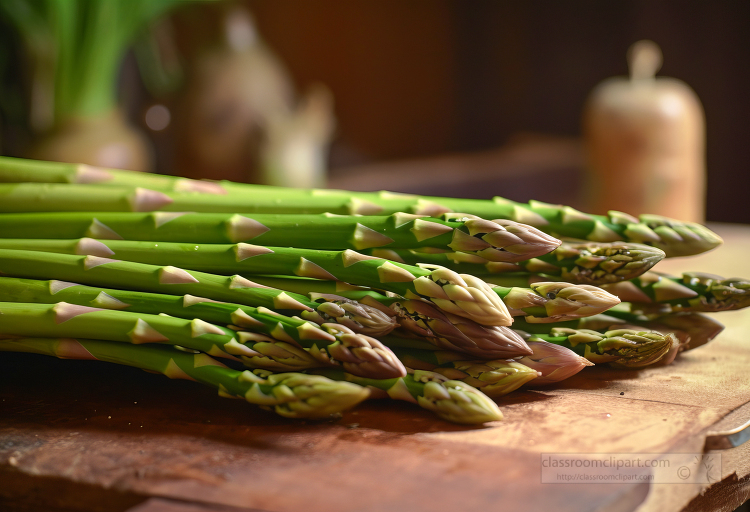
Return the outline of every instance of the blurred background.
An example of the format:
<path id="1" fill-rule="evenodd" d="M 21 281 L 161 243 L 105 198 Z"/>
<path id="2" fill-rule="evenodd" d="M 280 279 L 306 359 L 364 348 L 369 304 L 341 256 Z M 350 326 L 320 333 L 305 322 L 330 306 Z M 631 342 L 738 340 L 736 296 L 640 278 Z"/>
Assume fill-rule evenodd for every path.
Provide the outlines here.
<path id="1" fill-rule="evenodd" d="M 193 177 L 288 185 L 395 191 L 483 198 L 498 195 L 521 201 L 532 199 L 567 204 L 599 214 L 608 208 L 681 216 L 680 204 L 699 205 L 695 220 L 750 223 L 750 209 L 743 203 L 750 189 L 748 122 L 750 118 L 750 3 L 743 1 L 630 1 L 476 0 L 257 0 L 231 1 L 119 0 L 1 0 L 0 17 L 0 154 L 87 163 Z M 643 38 L 657 43 L 664 60 L 656 76 L 680 80 L 659 104 L 659 90 L 651 90 L 634 106 L 613 93 L 591 94 L 605 79 L 628 76 L 627 49 Z M 619 149 L 591 151 L 613 132 Z M 645 204 L 634 196 L 645 190 L 656 191 Z M 634 153 L 639 155 L 635 168 L 623 166 Z M 631 119 L 643 107 L 646 123 Z M 695 182 L 693 189 L 683 191 L 677 184 Z M 628 194 L 624 206 L 616 203 L 618 195 Z M 660 202 L 672 205 L 657 212 Z"/>

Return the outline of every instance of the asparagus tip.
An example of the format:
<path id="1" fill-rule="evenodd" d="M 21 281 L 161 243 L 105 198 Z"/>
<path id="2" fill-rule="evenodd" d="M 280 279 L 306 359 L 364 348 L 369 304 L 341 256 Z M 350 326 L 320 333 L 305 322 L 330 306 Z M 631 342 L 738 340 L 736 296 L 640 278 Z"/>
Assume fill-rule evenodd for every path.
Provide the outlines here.
<path id="1" fill-rule="evenodd" d="M 423 395 L 418 396 L 417 400 L 420 406 L 433 412 L 443 419 L 456 423 L 465 424 L 476 424 L 501 420 L 503 416 L 496 403 L 480 391 L 469 385 L 459 381 L 437 379 L 433 377 L 425 377 L 428 379 L 424 387 Z M 427 373 L 437 375 L 430 372 L 415 372 L 415 381 L 420 379 L 419 373 Z"/>

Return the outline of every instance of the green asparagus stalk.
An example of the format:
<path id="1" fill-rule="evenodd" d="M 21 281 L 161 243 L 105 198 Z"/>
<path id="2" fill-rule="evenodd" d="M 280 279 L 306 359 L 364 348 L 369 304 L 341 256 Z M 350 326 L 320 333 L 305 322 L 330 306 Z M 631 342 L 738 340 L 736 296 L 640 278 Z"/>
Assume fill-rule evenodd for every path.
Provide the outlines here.
<path id="1" fill-rule="evenodd" d="M 59 338 L 24 338 L 20 339 L 0 339 L 0 351 L 44 354 L 64 359 L 85 359 L 105 361 L 134 367 L 163 374 L 169 378 L 192 380 L 217 389 L 220 396 L 232 398 L 243 398 L 248 402 L 273 411 L 286 418 L 324 418 L 351 408 L 369 396 L 369 391 L 364 387 L 342 381 L 333 381 L 322 376 L 293 373 L 270 374 L 265 378 L 260 378 L 248 370 L 242 371 L 231 369 L 205 353 L 189 353 L 169 346 L 159 345 L 133 345 L 102 340 Z"/>
<path id="2" fill-rule="evenodd" d="M 217 325 L 232 325 L 244 330 L 261 333 L 279 341 L 300 344 L 307 342 L 334 341 L 334 332 L 313 322 L 283 315 L 266 309 L 214 301 L 189 295 L 177 296 L 136 291 L 94 287 L 56 280 L 37 280 L 6 277 L 0 277 L 0 302 L 22 302 L 52 304 L 62 302 L 105 309 L 123 310 L 156 315 L 163 313 L 175 317 L 189 319 L 196 318 Z"/>
<path id="3" fill-rule="evenodd" d="M 470 385 L 492 398 L 497 398 L 513 391 L 539 376 L 538 372 L 515 361 L 502 359 L 494 360 L 466 360 L 465 355 L 454 351 L 436 350 L 424 350 L 400 348 L 393 351 L 408 368 L 436 372 L 452 380 L 457 380 Z"/>
<path id="4" fill-rule="evenodd" d="M 25 159 L 4 156 L 0 156 L 0 182 L 7 183 L 21 183 L 25 182 L 46 183 L 93 184 L 140 187 L 145 186 L 154 190 L 180 192 L 187 192 L 213 194 L 227 194 L 226 190 L 219 184 L 214 182 L 170 176 L 116 169 L 107 169 L 84 164 L 76 164 Z"/>
<path id="5" fill-rule="evenodd" d="M 640 244 L 623 242 L 601 243 L 588 242 L 584 243 L 572 243 L 568 242 L 547 254 L 516 263 L 494 262 L 469 253 L 428 251 L 424 249 L 371 249 L 366 253 L 379 257 L 414 265 L 421 263 L 437 264 L 458 272 L 474 275 L 489 283 L 502 284 L 508 279 L 525 279 L 541 277 L 545 280 L 558 280 L 578 284 L 600 285 L 633 279 L 649 270 L 666 255 L 658 248 Z"/>
<path id="6" fill-rule="evenodd" d="M 446 313 L 442 315 L 428 304 L 423 301 L 395 301 L 391 307 L 398 313 L 399 323 L 405 331 L 442 349 L 453 350 L 466 354 L 482 357 L 506 358 L 529 354 L 530 350 L 524 341 L 513 329 L 503 326 L 484 326 L 465 318 Z"/>
<path id="7" fill-rule="evenodd" d="M 266 308 L 280 312 L 290 311 L 319 324 L 337 321 L 346 317 L 346 325 L 351 327 L 352 312 L 359 312 L 360 316 L 353 318 L 356 324 L 366 323 L 369 332 L 378 334 L 390 332 L 395 325 L 395 320 L 378 309 L 361 304 L 327 302 L 320 304 L 304 296 L 264 287 L 240 276 L 221 276 L 205 273 L 185 270 L 172 266 L 157 266 L 116 260 L 94 256 L 78 256 L 32 251 L 0 249 L 0 272 L 8 276 L 35 279 L 55 279 L 95 286 L 160 293 L 171 295 L 191 295 L 214 300 Z"/>
<path id="8" fill-rule="evenodd" d="M 708 315 L 693 312 L 659 315 L 638 313 L 631 312 L 631 303 L 622 303 L 616 307 L 608 311 L 606 315 L 600 315 L 580 320 L 579 325 L 560 325 L 569 327 L 594 329 L 599 331 L 622 328 L 634 328 L 644 330 L 652 330 L 664 333 L 673 333 L 680 341 L 679 351 L 689 350 L 704 345 L 716 337 L 724 329 L 724 325 Z"/>
<path id="9" fill-rule="evenodd" d="M 673 333 L 680 341 L 679 351 L 684 351 L 693 349 L 703 345 L 714 339 L 724 329 L 724 325 L 712 318 L 704 314 L 703 313 L 685 313 L 665 315 L 653 320 L 646 321 L 643 325 L 648 329 L 664 333 Z M 662 362 L 666 359 L 666 355 Z"/>
<path id="10" fill-rule="evenodd" d="M 507 287 L 496 285 L 490 285 L 506 305 L 511 315 L 515 317 L 522 316 L 529 322 L 544 323 L 557 322 L 602 313 L 620 302 L 619 298 L 598 287 L 584 284 L 577 285 L 561 282 L 537 282 L 528 284 L 528 288 L 515 286 Z"/>
<path id="11" fill-rule="evenodd" d="M 276 276 L 253 276 L 254 280 L 261 284 L 310 296 L 314 300 L 332 300 L 351 299 L 395 314 L 399 326 L 402 330 L 423 338 L 437 347 L 483 357 L 491 353 L 498 358 L 511 357 L 531 353 L 524 341 L 513 329 L 503 326 L 486 326 L 469 319 L 441 311 L 428 302 L 384 295 L 368 288 L 358 287 L 337 281 L 328 281 L 304 278 Z"/>
<path id="12" fill-rule="evenodd" d="M 564 346 L 541 341 L 526 341 L 532 353 L 512 359 L 517 362 L 539 373 L 530 385 L 544 385 L 559 382 L 577 373 L 585 367 L 595 364 Z M 381 341 L 395 352 L 400 353 L 405 350 L 434 351 L 435 347 L 426 341 L 408 337 L 401 337 L 393 333 L 386 336 L 381 337 Z M 484 361 L 491 361 L 495 358 L 488 356 L 479 358 Z"/>
<path id="13" fill-rule="evenodd" d="M 500 420 L 504 418 L 497 405 L 488 397 L 480 391 L 462 381 L 450 380 L 438 373 L 419 370 L 412 371 L 404 377 L 380 380 L 362 378 L 333 369 L 321 369 L 314 372 L 337 381 L 346 381 L 368 387 L 372 390 L 381 390 L 388 397 L 413 403 L 436 414 L 440 418 L 451 422 L 463 424 L 476 424 Z"/>
<path id="14" fill-rule="evenodd" d="M 610 363 L 614 366 L 629 368 L 639 368 L 653 364 L 665 356 L 670 350 L 678 345 L 677 337 L 672 333 L 664 333 L 648 330 L 638 330 L 623 328 L 603 332 L 587 329 L 575 329 L 564 327 L 552 327 L 547 333 L 525 334 L 527 342 L 542 341 L 551 343 L 568 348 L 595 364 Z"/>
<path id="15" fill-rule="evenodd" d="M 216 356 L 240 360 L 244 357 L 251 358 L 261 355 L 252 351 L 253 340 L 248 340 L 250 345 L 237 341 L 234 331 L 199 320 L 189 320 L 159 315 L 151 315 L 102 309 L 59 302 L 52 305 L 47 304 L 4 302 L 0 305 L 0 334 L 27 337 L 76 337 L 126 342 L 135 344 L 150 343 L 166 343 L 204 352 Z"/>
<path id="16" fill-rule="evenodd" d="M 19 183 L 17 184 L 0 184 L 0 196 L 3 200 L 0 204 L 0 213 L 49 212 L 92 211 L 110 212 L 117 211 L 127 212 L 132 211 L 137 212 L 162 210 L 174 201 L 167 195 L 153 190 L 129 187 L 108 187 L 93 185 Z M 217 196 L 187 193 L 185 198 L 193 197 L 198 200 Z"/>
<path id="17" fill-rule="evenodd" d="M 590 330 L 597 331 L 601 334 L 622 329 L 629 329 L 637 331 L 655 331 L 665 334 L 673 334 L 679 341 L 679 351 L 688 350 L 706 344 L 717 336 L 724 328 L 723 324 L 704 314 L 698 313 L 689 313 L 669 314 L 661 316 L 647 315 L 630 312 L 630 303 L 622 303 L 603 314 L 552 324 L 536 324 L 526 322 L 522 319 L 517 319 L 513 327 L 524 333 L 548 335 L 553 328 L 562 328 L 574 330 Z M 666 354 L 658 363 L 663 364 L 669 360 Z"/>
<path id="18" fill-rule="evenodd" d="M 650 272 L 630 281 L 602 286 L 608 291 L 631 303 L 631 311 L 662 314 L 684 312 L 715 312 L 741 309 L 750 305 L 750 281 L 739 278 L 726 279 L 715 275 L 698 272 L 683 273 L 681 277 L 675 277 L 655 272 Z"/>
<path id="19" fill-rule="evenodd" d="M 636 218 L 625 213 L 612 211 L 607 216 L 582 213 L 568 206 L 531 201 L 525 204 L 498 197 L 491 200 L 465 199 L 406 195 L 389 192 L 358 192 L 327 190 L 312 190 L 220 183 L 228 193 L 224 195 L 195 193 L 163 192 L 142 188 L 95 185 L 19 183 L 15 184 L 0 184 L 0 195 L 4 197 L 0 207 L 1 212 L 68 211 L 144 211 L 256 213 L 330 213 L 350 215 L 386 215 L 401 212 L 432 216 L 453 213 L 460 218 L 470 214 L 489 220 L 506 219 L 536 227 L 554 236 L 601 242 L 627 241 L 651 245 L 661 249 L 669 256 L 693 255 L 713 249 L 723 242 L 720 237 L 702 225 L 646 214 Z"/>
<path id="20" fill-rule="evenodd" d="M 223 244 L 252 241 L 259 245 L 331 250 L 353 249 L 357 250 L 378 247 L 420 248 L 428 245 L 480 256 L 496 262 L 515 262 L 545 254 L 559 246 L 561 242 L 532 227 L 505 220 L 491 222 L 477 218 L 449 221 L 402 213 L 379 217 L 346 216 L 325 214 L 256 214 L 251 216 L 223 213 L 196 213 L 174 212 L 140 213 L 126 212 L 118 213 L 58 212 L 0 215 L 0 236 L 4 238 L 69 238 L 90 237 L 104 239 Z"/>
<path id="21" fill-rule="evenodd" d="M 178 266 L 197 271 L 225 274 L 278 274 L 337 280 L 384 289 L 412 299 L 428 300 L 444 311 L 469 318 L 486 325 L 509 325 L 512 321 L 506 307 L 488 285 L 473 276 L 463 275 L 441 268 L 426 269 L 395 263 L 361 254 L 354 251 L 325 251 L 284 247 L 264 247 L 241 243 L 232 245 L 214 244 L 178 244 L 162 242 L 109 241 L 104 242 L 87 239 L 75 241 L 0 239 L 2 247 L 24 247 L 29 250 L 56 251 L 63 253 L 87 254 L 94 258 L 107 259 L 112 256 L 135 262 L 156 265 Z M 256 283 L 254 293 L 274 299 L 280 292 L 261 288 Z M 209 277 L 191 274 L 202 283 Z M 294 296 L 300 306 L 304 305 L 303 296 Z M 274 307 L 265 302 L 259 306 Z M 225 297 L 217 300 L 232 300 Z"/>
<path id="22" fill-rule="evenodd" d="M 541 386 L 557 383 L 571 377 L 587 367 L 595 364 L 564 346 L 542 341 L 526 341 L 534 354 L 514 359 L 518 362 L 540 373 L 538 377 L 526 385 L 530 387 Z"/>
<path id="23" fill-rule="evenodd" d="M 256 333 L 242 331 L 238 332 L 197 319 L 189 320 L 162 315 L 154 315 L 89 307 L 60 302 L 53 305 L 45 304 L 2 302 L 0 306 L 0 334 L 28 337 L 66 337 L 100 339 L 138 344 L 151 343 L 164 343 L 201 351 L 210 355 L 238 360 L 250 368 L 266 368 L 274 370 L 296 370 L 324 366 L 339 365 L 354 374 L 378 378 L 390 378 L 405 375 L 405 370 L 389 349 L 377 340 L 350 332 L 333 342 L 320 341 L 303 347 L 290 343 L 277 341 Z M 260 350 L 253 350 L 257 343 Z"/>
<path id="24" fill-rule="evenodd" d="M 331 323 L 317 324 L 297 318 L 285 316 L 271 310 L 221 302 L 189 295 L 177 296 L 144 292 L 94 287 L 54 280 L 45 281 L 0 277 L 0 302 L 24 302 L 44 304 L 53 304 L 61 302 L 104 309 L 123 310 L 154 315 L 162 314 L 190 320 L 198 319 L 217 325 L 227 325 L 234 330 L 245 331 L 240 336 L 248 337 L 253 333 L 259 333 L 264 336 L 252 335 L 255 339 L 254 350 L 271 359 L 285 359 L 288 367 L 282 369 L 308 367 L 312 364 L 311 357 L 323 355 L 319 345 L 332 345 L 345 347 L 352 345 L 352 331 Z M 361 338 L 357 342 L 363 346 L 370 343 L 371 338 Z M 299 354 L 304 347 L 312 353 Z M 286 346 L 289 354 L 282 358 Z M 298 359 L 292 358 L 299 353 Z"/>

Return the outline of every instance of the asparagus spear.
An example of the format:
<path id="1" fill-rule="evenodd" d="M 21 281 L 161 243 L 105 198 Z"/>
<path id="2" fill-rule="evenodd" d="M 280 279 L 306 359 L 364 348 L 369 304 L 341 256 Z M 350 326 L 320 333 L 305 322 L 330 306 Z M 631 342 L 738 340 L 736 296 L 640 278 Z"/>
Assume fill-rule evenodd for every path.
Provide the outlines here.
<path id="1" fill-rule="evenodd" d="M 460 381 L 470 385 L 492 398 L 497 398 L 513 391 L 539 376 L 538 372 L 515 361 L 502 359 L 492 360 L 466 360 L 465 355 L 454 351 L 438 350 L 427 350 L 398 348 L 393 351 L 408 368 L 436 372 L 447 378 Z"/>
<path id="2" fill-rule="evenodd" d="M 630 303 L 622 303 L 603 314 L 552 324 L 535 324 L 526 322 L 522 319 L 517 319 L 514 326 L 517 330 L 532 334 L 549 334 L 551 329 L 558 328 L 591 330 L 603 333 L 620 329 L 630 329 L 638 331 L 655 331 L 665 334 L 673 334 L 679 341 L 679 350 L 688 350 L 706 344 L 718 335 L 724 328 L 723 324 L 704 314 L 698 313 L 688 313 L 668 314 L 661 316 L 648 315 L 630 312 Z M 668 359 L 669 353 L 658 362 L 662 365 Z"/>
<path id="3" fill-rule="evenodd" d="M 518 362 L 542 374 L 527 384 L 529 386 L 539 386 L 557 383 L 575 375 L 585 367 L 595 364 L 564 346 L 542 341 L 526 341 L 534 354 L 514 359 Z"/>
<path id="4" fill-rule="evenodd" d="M 24 338 L 20 339 L 0 339 L 0 351 L 38 353 L 65 359 L 91 359 L 125 365 L 163 374 L 169 378 L 193 380 L 217 389 L 220 396 L 232 398 L 243 398 L 248 402 L 273 411 L 286 418 L 324 418 L 351 408 L 369 396 L 369 391 L 364 387 L 341 381 L 333 381 L 322 376 L 293 373 L 270 374 L 265 378 L 260 378 L 248 370 L 242 371 L 231 369 L 205 353 L 189 353 L 169 346 L 133 345 L 100 340 L 61 338 Z"/>
<path id="5" fill-rule="evenodd" d="M 680 350 L 689 350 L 704 345 L 713 339 L 724 329 L 724 325 L 713 318 L 703 314 L 693 312 L 657 315 L 630 312 L 631 303 L 623 303 L 608 311 L 606 315 L 599 315 L 581 320 L 578 328 L 587 328 L 600 331 L 604 330 L 622 328 L 632 328 L 653 330 L 665 333 L 673 333 L 680 341 Z"/>
<path id="6" fill-rule="evenodd" d="M 681 277 L 675 277 L 655 272 L 649 272 L 631 281 L 602 286 L 607 290 L 617 295 L 624 301 L 631 302 L 631 311 L 661 314 L 683 312 L 715 312 L 741 309 L 750 305 L 750 281 L 739 278 L 726 279 L 715 275 L 699 272 L 684 272 Z"/>
<path id="7" fill-rule="evenodd" d="M 256 214 L 251 216 L 222 213 L 142 213 L 124 212 L 120 213 L 57 212 L 9 214 L 0 217 L 0 235 L 4 238 L 74 238 L 89 236 L 102 239 L 202 243 L 231 243 L 252 241 L 260 245 L 332 250 L 351 249 L 360 250 L 375 247 L 419 248 L 429 245 L 476 255 L 498 262 L 514 262 L 545 254 L 559 246 L 561 242 L 532 227 L 505 220 L 491 222 L 477 218 L 449 221 L 402 213 L 379 217 L 346 216 L 325 214 Z"/>
<path id="8" fill-rule="evenodd" d="M 201 180 L 116 169 L 107 169 L 84 164 L 76 164 L 25 159 L 4 156 L 0 156 L 0 182 L 13 183 L 31 182 L 40 183 L 103 184 L 122 186 L 146 186 L 154 190 L 216 194 L 226 194 L 226 191 L 219 183 Z"/>
<path id="9" fill-rule="evenodd" d="M 2 302 L 0 306 L 0 334 L 30 337 L 67 337 L 98 338 L 137 344 L 146 343 L 165 343 L 202 351 L 212 355 L 240 360 L 244 357 L 252 358 L 260 355 L 252 352 L 253 339 L 248 347 L 244 342 L 238 342 L 233 331 L 199 320 L 189 320 L 159 315 L 151 315 L 108 310 L 60 302 L 53 304 Z"/>
<path id="10" fill-rule="evenodd" d="M 559 382 L 577 373 L 585 367 L 595 364 L 564 346 L 542 341 L 526 341 L 532 352 L 531 354 L 513 358 L 513 360 L 537 372 L 538 376 L 529 385 L 544 385 Z M 396 352 L 407 350 L 434 351 L 435 347 L 424 341 L 412 338 L 406 338 L 391 334 L 381 338 L 382 342 Z M 481 359 L 487 361 L 495 359 L 490 356 Z"/>
<path id="11" fill-rule="evenodd" d="M 175 317 L 189 319 L 197 318 L 213 324 L 238 326 L 242 330 L 247 330 L 264 334 L 274 339 L 295 344 L 302 344 L 306 342 L 335 341 L 333 330 L 309 321 L 283 315 L 266 309 L 215 301 L 190 295 L 178 296 L 136 291 L 94 287 L 56 280 L 37 280 L 6 277 L 0 277 L 0 302 L 22 302 L 52 304 L 59 302 L 66 302 L 78 305 L 151 314 L 165 314 Z"/>
<path id="12" fill-rule="evenodd" d="M 95 256 L 78 256 L 32 251 L 0 249 L 0 272 L 8 276 L 36 279 L 55 279 L 97 286 L 178 295 L 192 295 L 215 300 L 267 308 L 281 312 L 290 311 L 319 324 L 345 319 L 346 325 L 353 325 L 349 318 L 354 311 L 361 315 L 355 318 L 355 326 L 363 318 L 369 322 L 369 332 L 385 333 L 393 329 L 396 321 L 379 310 L 362 304 L 326 302 L 320 305 L 304 296 L 264 287 L 239 276 L 220 276 L 194 271 L 190 272 L 173 266 L 158 266 L 114 260 Z"/>
<path id="13" fill-rule="evenodd" d="M 442 268 L 423 269 L 362 255 L 354 251 L 325 251 L 284 247 L 271 248 L 240 243 L 232 245 L 214 244 L 179 244 L 160 242 L 111 241 L 103 242 L 87 239 L 75 241 L 0 239 L 2 247 L 24 247 L 29 250 L 57 251 L 64 253 L 88 254 L 92 257 L 104 259 L 108 256 L 115 256 L 134 262 L 186 267 L 193 270 L 226 274 L 283 274 L 345 281 L 384 289 L 408 298 L 427 300 L 446 311 L 475 320 L 485 325 L 509 325 L 512 321 L 504 304 L 483 281 L 469 275 L 460 275 Z M 256 283 L 256 294 L 274 299 L 280 292 L 261 288 Z M 311 309 L 302 296 L 294 296 L 297 302 Z M 203 283 L 210 278 L 193 273 L 194 277 Z M 264 307 L 274 307 L 263 302 Z M 217 300 L 232 300 L 225 297 Z"/>
<path id="14" fill-rule="evenodd" d="M 501 298 L 508 308 L 512 317 L 525 316 L 526 320 L 530 322 L 543 323 L 556 322 L 599 314 L 618 304 L 620 299 L 599 287 L 584 284 L 578 285 L 561 282 L 536 282 L 528 285 L 528 288 L 514 286 L 508 287 L 492 284 L 492 288 Z"/>
<path id="15" fill-rule="evenodd" d="M 546 333 L 524 334 L 527 342 L 542 341 L 551 343 L 568 348 L 595 364 L 610 363 L 615 366 L 630 368 L 638 368 L 650 365 L 658 361 L 667 354 L 670 350 L 678 345 L 678 340 L 674 334 L 647 330 L 638 330 L 625 328 L 610 330 L 603 332 L 587 329 L 574 329 L 566 327 L 553 327 Z"/>
<path id="16" fill-rule="evenodd" d="M 627 241 L 652 245 L 663 250 L 669 257 L 698 254 L 714 248 L 722 243 L 721 238 L 704 226 L 655 215 L 642 215 L 636 218 L 625 213 L 612 211 L 607 216 L 587 214 L 567 206 L 531 201 L 525 204 L 498 197 L 491 200 L 465 199 L 417 196 L 387 192 L 358 192 L 327 190 L 310 190 L 220 183 L 229 193 L 225 195 L 165 192 L 141 188 L 94 185 L 21 183 L 17 184 L 0 184 L 0 195 L 4 196 L 0 208 L 1 212 L 68 211 L 143 211 L 261 213 L 321 213 L 383 215 L 401 212 L 433 216 L 455 212 L 459 218 L 471 214 L 489 220 L 506 219 L 534 226 L 554 236 L 601 242 Z"/>
<path id="17" fill-rule="evenodd" d="M 654 320 L 645 321 L 642 325 L 651 330 L 665 333 L 672 332 L 680 341 L 679 351 L 691 350 L 707 343 L 713 339 L 724 329 L 724 325 L 703 313 L 687 313 L 673 314 L 662 316 Z"/>
<path id="18" fill-rule="evenodd" d="M 321 369 L 314 372 L 337 381 L 347 381 L 376 390 L 384 391 L 387 396 L 393 399 L 409 401 L 431 411 L 443 419 L 451 422 L 463 424 L 475 424 L 501 420 L 503 416 L 496 404 L 482 392 L 463 382 L 449 379 L 438 373 L 412 369 L 405 377 L 381 380 L 362 378 L 333 369 Z"/>
<path id="19" fill-rule="evenodd" d="M 280 342 L 259 334 L 241 331 L 237 332 L 197 319 L 189 320 L 162 315 L 154 315 L 89 307 L 60 302 L 53 305 L 43 304 L 2 302 L 0 306 L 0 333 L 26 337 L 67 337 L 101 339 L 137 344 L 150 343 L 166 343 L 204 352 L 210 355 L 235 359 L 252 368 L 266 368 L 276 370 L 296 370 L 321 366 L 340 365 L 351 373 L 376 378 L 389 378 L 404 375 L 405 370 L 388 348 L 373 338 L 347 333 L 333 342 L 322 341 L 306 344 L 307 351 L 292 343 Z"/>
<path id="20" fill-rule="evenodd" d="M 657 248 L 641 244 L 621 242 L 603 243 L 572 243 L 568 242 L 547 254 L 515 263 L 493 262 L 475 255 L 456 252 L 428 251 L 424 249 L 371 249 L 366 253 L 379 257 L 414 265 L 421 263 L 438 264 L 459 272 L 475 275 L 489 283 L 502 284 L 508 279 L 535 278 L 539 276 L 547 280 L 559 280 L 577 284 L 599 285 L 632 279 L 651 269 L 656 263 L 665 257 L 664 252 Z"/>
<path id="21" fill-rule="evenodd" d="M 507 358 L 531 353 L 529 348 L 520 336 L 511 328 L 503 326 L 483 326 L 470 320 L 447 313 L 441 316 L 439 311 L 435 311 L 430 305 L 421 301 L 407 301 L 395 301 L 392 306 L 397 312 L 399 316 L 399 325 L 405 327 L 407 332 L 434 345 L 439 348 L 458 351 L 465 354 L 486 357 Z"/>
<path id="22" fill-rule="evenodd" d="M 242 331 L 241 337 L 253 337 L 256 342 L 252 349 L 269 358 L 264 367 L 267 368 L 273 359 L 285 359 L 287 368 L 278 365 L 277 369 L 308 367 L 323 358 L 325 350 L 333 350 L 334 355 L 340 356 L 338 347 L 365 346 L 374 344 L 371 338 L 356 334 L 344 325 L 325 323 L 320 325 L 297 318 L 288 317 L 270 310 L 214 301 L 189 295 L 177 296 L 134 291 L 92 287 L 55 280 L 45 281 L 0 277 L 0 302 L 25 302 L 45 304 L 53 304 L 60 302 L 105 309 L 123 310 L 154 315 L 162 314 L 191 320 L 196 318 L 216 325 L 229 325 L 233 330 Z M 370 347 L 377 352 L 382 350 L 379 344 Z M 352 355 L 346 354 L 346 359 L 352 359 Z M 249 333 L 260 333 L 264 336 L 253 335 Z M 329 346 L 322 350 L 319 346 Z M 310 354 L 303 352 L 304 347 Z"/>
<path id="23" fill-rule="evenodd" d="M 425 301 L 406 299 L 402 297 L 387 296 L 367 288 L 353 286 L 343 282 L 278 276 L 252 276 L 256 282 L 269 286 L 308 295 L 315 300 L 339 300 L 343 298 L 352 299 L 364 304 L 382 308 L 395 314 L 399 327 L 403 330 L 423 338 L 438 347 L 449 350 L 456 350 L 470 355 L 475 354 L 483 355 L 492 354 L 499 358 L 531 353 L 523 340 L 511 328 L 503 326 L 486 326 L 469 319 L 444 312 Z"/>
<path id="24" fill-rule="evenodd" d="M 559 279 L 566 281 L 596 285 L 608 282 L 617 282 L 631 279 L 649 270 L 667 255 L 660 249 L 642 244 L 621 242 L 611 243 L 568 243 L 561 247 L 554 254 L 547 257 L 539 257 L 539 261 L 560 267 Z M 536 273 L 549 273 L 542 268 L 530 269 Z"/>

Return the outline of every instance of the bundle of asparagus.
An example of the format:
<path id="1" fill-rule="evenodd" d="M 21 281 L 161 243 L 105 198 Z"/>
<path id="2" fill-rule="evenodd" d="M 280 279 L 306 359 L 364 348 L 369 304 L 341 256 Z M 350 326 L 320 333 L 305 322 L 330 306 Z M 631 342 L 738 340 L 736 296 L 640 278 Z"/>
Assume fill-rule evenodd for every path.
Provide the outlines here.
<path id="1" fill-rule="evenodd" d="M 0 350 L 35 352 L 65 358 L 98 359 L 157 371 L 173 378 L 189 378 L 289 417 L 316 418 L 338 413 L 371 396 L 411 401 L 449 421 L 469 424 L 502 418 L 494 400 L 521 387 L 561 382 L 594 363 L 633 368 L 671 361 L 679 350 L 709 342 L 722 328 L 700 313 L 747 306 L 750 286 L 743 280 L 696 274 L 675 278 L 650 272 L 663 257 L 698 253 L 720 245 L 721 239 L 703 226 L 647 215 L 636 218 L 615 211 L 604 217 L 537 202 L 522 204 L 499 198 L 488 201 L 325 190 L 301 190 L 223 182 L 200 181 L 75 165 L 0 157 L 0 299 Z"/>

